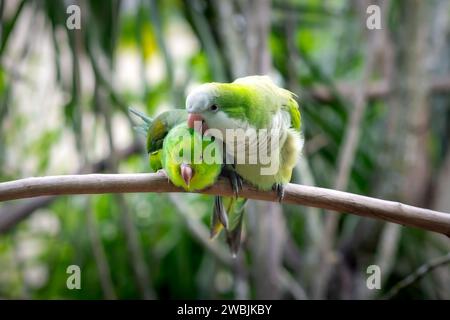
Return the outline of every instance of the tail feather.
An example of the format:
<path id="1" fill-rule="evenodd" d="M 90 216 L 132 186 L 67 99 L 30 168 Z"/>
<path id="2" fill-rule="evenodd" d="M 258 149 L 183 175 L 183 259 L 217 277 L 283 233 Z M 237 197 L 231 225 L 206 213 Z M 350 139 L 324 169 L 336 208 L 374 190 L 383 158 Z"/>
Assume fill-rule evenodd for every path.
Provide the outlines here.
<path id="1" fill-rule="evenodd" d="M 141 124 L 141 125 L 134 126 L 133 129 L 140 134 L 141 134 L 145 136 L 147 135 L 148 131 L 148 129 L 145 124 Z"/>
<path id="2" fill-rule="evenodd" d="M 143 122 L 133 127 L 134 130 L 140 134 L 142 134 L 145 136 L 147 136 L 149 128 L 153 121 L 154 120 L 140 111 L 137 110 L 130 107 L 128 108 L 129 112 L 140 118 Z"/>
<path id="3" fill-rule="evenodd" d="M 210 231 L 211 238 L 215 237 L 220 233 L 222 229 L 225 229 L 227 242 L 233 257 L 237 255 L 241 242 L 243 219 L 245 212 L 245 204 L 248 199 L 242 198 L 228 197 L 216 196 L 215 199 Z"/>
<path id="4" fill-rule="evenodd" d="M 152 123 L 153 119 L 148 116 L 142 112 L 133 108 L 129 107 L 128 109 L 130 113 L 134 114 L 142 120 L 149 125 Z"/>
<path id="5" fill-rule="evenodd" d="M 212 215 L 210 231 L 210 238 L 212 239 L 216 237 L 221 231 L 223 228 L 227 229 L 228 227 L 228 218 L 225 210 L 223 205 L 222 198 L 221 196 L 215 196 L 214 203 L 213 215 Z"/>
<path id="6" fill-rule="evenodd" d="M 229 232 L 227 229 L 227 242 L 233 257 L 234 258 L 236 257 L 240 247 L 241 243 L 242 228 L 243 222 L 244 211 L 243 209 L 239 215 L 237 223 L 234 229 L 231 229 Z"/>

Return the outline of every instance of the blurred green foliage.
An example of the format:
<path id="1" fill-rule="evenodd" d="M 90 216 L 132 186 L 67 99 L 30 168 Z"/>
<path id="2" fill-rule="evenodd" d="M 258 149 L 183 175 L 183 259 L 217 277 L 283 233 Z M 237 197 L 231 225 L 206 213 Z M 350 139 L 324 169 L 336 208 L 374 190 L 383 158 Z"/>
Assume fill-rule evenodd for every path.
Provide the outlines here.
<path id="1" fill-rule="evenodd" d="M 126 157 L 119 157 L 120 152 L 136 139 L 143 146 L 143 139 L 133 131 L 133 121 L 127 113 L 128 106 L 136 106 L 152 116 L 169 107 L 183 108 L 185 94 L 192 84 L 213 81 L 231 81 L 234 77 L 228 53 L 229 46 L 245 44 L 231 43 L 223 36 L 219 1 L 124 1 L 77 1 L 82 9 L 82 29 L 73 31 L 66 28 L 66 1 L 2 1 L 0 58 L 0 179 L 4 181 L 27 176 L 72 173 L 100 159 L 118 159 L 104 171 L 133 172 L 149 172 L 148 162 L 142 149 Z M 258 298 L 255 258 L 251 243 L 254 229 L 248 228 L 240 258 L 230 264 L 225 263 L 197 238 L 192 228 L 207 229 L 213 199 L 202 195 L 182 195 L 185 207 L 175 206 L 173 198 L 165 194 L 126 194 L 124 203 L 115 195 L 61 197 L 0 236 L 0 298 L 67 299 L 144 298 L 143 287 L 149 288 L 156 298 Z M 315 185 L 333 188 L 338 156 L 354 103 L 338 89 L 338 83 L 359 79 L 366 58 L 364 49 L 366 40 L 355 1 L 278 0 L 271 2 L 268 45 L 274 74 L 281 83 L 299 95 L 306 145 L 305 158 Z M 434 235 L 419 230 L 403 229 L 395 244 L 391 267 L 384 280 L 382 290 L 374 294 L 364 291 L 367 266 L 377 261 L 384 224 L 344 214 L 340 222 L 335 247 L 344 262 L 334 270 L 327 298 L 357 298 L 380 297 L 393 285 L 426 261 L 449 250 L 449 244 Z M 360 142 L 352 168 L 348 191 L 375 196 L 393 196 L 380 192 L 380 185 L 389 185 L 391 181 L 379 181 L 388 123 L 389 100 L 370 98 L 363 121 Z M 288 241 L 283 251 L 282 266 L 311 298 L 319 261 L 317 256 L 321 250 L 308 233 L 311 216 L 305 207 L 283 206 Z M 450 121 L 449 92 L 433 98 L 430 116 L 434 123 L 427 142 L 432 160 L 432 181 L 437 180 L 448 149 Z M 400 298 L 450 298 L 448 266 L 401 292 Z M 244 1 L 232 0 L 230 6 L 236 11 L 230 23 L 243 35 L 247 25 Z M 81 290 L 68 290 L 66 268 L 74 264 L 80 266 L 82 273 Z M 130 217 L 137 241 L 134 246 L 141 254 L 141 259 L 132 254 L 133 246 L 127 221 Z M 50 71 L 52 85 L 43 81 L 36 66 L 42 64 Z M 396 28 L 398 23 L 395 13 L 403 4 L 393 4 L 388 28 Z M 316 86 L 326 87 L 329 98 L 320 100 L 314 94 Z M 98 266 L 102 259 L 95 250 L 103 251 L 109 274 Z M 142 262 L 149 283 L 144 283 L 136 268 Z M 223 238 L 210 242 L 227 255 Z M 292 289 L 283 288 L 281 298 L 297 298 Z M 111 283 L 114 293 L 109 297 L 102 281 Z M 346 275 L 351 278 L 350 290 L 343 281 Z M 302 172 L 295 174 L 297 181 L 304 182 Z M 317 218 L 322 222 L 325 216 L 319 209 Z M 137 85 L 126 83 L 131 74 Z M 29 104 L 46 101 L 53 106 Z M 26 29 L 27 21 L 32 16 L 31 29 Z M 3 203 L 0 210 L 9 210 Z M 250 1 L 254 7 L 259 1 Z"/>

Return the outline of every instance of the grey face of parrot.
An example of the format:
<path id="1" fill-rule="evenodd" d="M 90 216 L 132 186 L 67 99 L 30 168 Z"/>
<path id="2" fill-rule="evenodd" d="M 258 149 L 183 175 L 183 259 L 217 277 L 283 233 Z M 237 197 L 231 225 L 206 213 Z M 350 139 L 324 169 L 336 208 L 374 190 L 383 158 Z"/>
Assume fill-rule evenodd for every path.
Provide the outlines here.
<path id="1" fill-rule="evenodd" d="M 211 88 L 207 83 L 206 85 L 202 85 L 197 88 L 191 92 L 188 96 L 186 100 L 186 110 L 190 113 L 201 113 L 207 110 L 211 107 L 212 103 L 211 99 L 212 95 L 211 94 Z"/>
<path id="2" fill-rule="evenodd" d="M 194 124 L 197 122 L 201 122 L 201 131 L 204 132 L 208 128 L 207 123 L 212 120 L 217 112 L 218 107 L 214 103 L 214 88 L 212 84 L 204 84 L 193 90 L 188 96 L 186 100 L 186 109 L 189 113 L 188 118 L 188 126 L 198 130 L 199 126 Z"/>

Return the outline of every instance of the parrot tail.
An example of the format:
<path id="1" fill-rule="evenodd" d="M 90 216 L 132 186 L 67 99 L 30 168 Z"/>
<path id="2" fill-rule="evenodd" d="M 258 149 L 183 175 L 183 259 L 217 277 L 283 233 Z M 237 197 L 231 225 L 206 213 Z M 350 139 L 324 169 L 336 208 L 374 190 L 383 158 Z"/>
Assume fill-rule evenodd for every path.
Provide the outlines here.
<path id="1" fill-rule="evenodd" d="M 213 239 L 221 232 L 222 228 L 228 229 L 228 217 L 224 208 L 222 198 L 221 196 L 215 196 L 214 201 L 213 215 L 212 215 L 210 231 L 210 238 Z"/>
<path id="2" fill-rule="evenodd" d="M 137 110 L 130 107 L 128 109 L 131 114 L 133 114 L 138 117 L 143 121 L 141 124 L 135 126 L 134 129 L 138 132 L 144 135 L 147 135 L 148 131 L 149 128 L 153 121 L 154 120 L 140 111 Z"/>
<path id="3" fill-rule="evenodd" d="M 236 256 L 240 247 L 244 212 L 245 214 L 245 204 L 248 199 L 242 198 L 215 196 L 214 208 L 212 217 L 210 233 L 211 238 L 216 237 L 224 227 L 226 233 L 227 243 L 234 258 Z"/>

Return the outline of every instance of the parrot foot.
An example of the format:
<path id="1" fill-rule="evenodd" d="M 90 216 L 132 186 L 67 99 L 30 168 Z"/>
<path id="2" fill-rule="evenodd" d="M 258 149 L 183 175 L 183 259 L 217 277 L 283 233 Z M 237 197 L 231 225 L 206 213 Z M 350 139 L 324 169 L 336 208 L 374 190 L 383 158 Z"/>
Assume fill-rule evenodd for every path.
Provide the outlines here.
<path id="1" fill-rule="evenodd" d="M 273 185 L 272 189 L 277 192 L 277 201 L 281 203 L 284 198 L 285 190 L 285 186 L 283 184 L 277 183 Z"/>
<path id="2" fill-rule="evenodd" d="M 222 172 L 224 176 L 228 178 L 231 184 L 232 189 L 235 196 L 237 199 L 239 191 L 242 190 L 243 186 L 243 180 L 240 176 L 235 170 L 231 169 L 224 168 Z"/>

